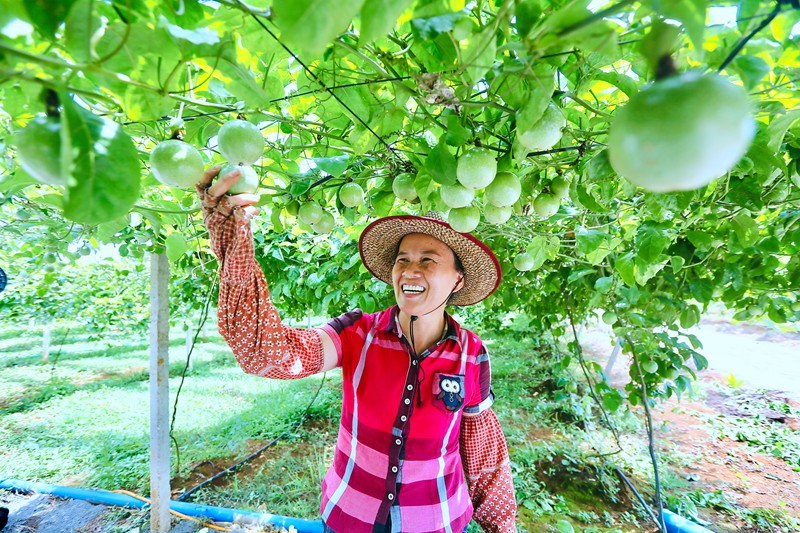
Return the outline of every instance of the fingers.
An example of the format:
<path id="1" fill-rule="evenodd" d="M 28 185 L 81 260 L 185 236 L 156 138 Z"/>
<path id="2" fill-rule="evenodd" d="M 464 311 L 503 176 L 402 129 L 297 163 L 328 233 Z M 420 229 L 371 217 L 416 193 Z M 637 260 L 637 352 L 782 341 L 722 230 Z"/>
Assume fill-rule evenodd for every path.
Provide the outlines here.
<path id="1" fill-rule="evenodd" d="M 241 206 L 239 207 L 249 206 L 256 203 L 260 200 L 260 194 L 251 194 L 243 193 L 235 195 L 229 197 L 228 200 L 229 205 L 234 206 Z"/>
<path id="2" fill-rule="evenodd" d="M 231 186 L 239 180 L 240 175 L 240 171 L 235 169 L 221 177 L 207 189 L 207 194 L 213 197 L 219 197 L 225 194 Z"/>
<path id="3" fill-rule="evenodd" d="M 261 208 L 257 206 L 250 205 L 241 209 L 241 214 L 239 217 L 240 222 L 243 224 L 248 224 L 253 217 L 261 212 Z"/>
<path id="4" fill-rule="evenodd" d="M 222 166 L 218 164 L 206 169 L 197 185 L 198 188 L 207 189 L 214 177 L 217 176 Z"/>

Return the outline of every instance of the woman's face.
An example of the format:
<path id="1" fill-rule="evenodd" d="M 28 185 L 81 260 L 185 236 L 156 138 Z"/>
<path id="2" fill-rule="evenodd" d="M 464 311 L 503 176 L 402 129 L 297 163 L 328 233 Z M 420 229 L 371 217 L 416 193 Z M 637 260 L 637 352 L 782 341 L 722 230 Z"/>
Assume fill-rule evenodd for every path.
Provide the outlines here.
<path id="1" fill-rule="evenodd" d="M 396 301 L 401 310 L 407 314 L 421 316 L 441 306 L 449 297 L 452 291 L 458 291 L 463 285 L 463 275 L 456 269 L 454 252 L 445 244 L 436 238 L 423 234 L 409 234 L 402 239 L 394 264 L 392 274 L 393 285 Z"/>

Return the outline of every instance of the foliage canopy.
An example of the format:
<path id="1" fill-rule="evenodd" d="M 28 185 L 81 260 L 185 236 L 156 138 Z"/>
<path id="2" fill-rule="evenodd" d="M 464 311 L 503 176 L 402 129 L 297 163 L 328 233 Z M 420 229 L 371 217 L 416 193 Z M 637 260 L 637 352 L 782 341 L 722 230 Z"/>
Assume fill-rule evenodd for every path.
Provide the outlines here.
<path id="1" fill-rule="evenodd" d="M 563 334 L 567 317 L 579 321 L 601 310 L 616 313 L 615 333 L 639 353 L 651 393 L 667 395 L 687 387 L 688 360 L 703 366 L 696 338 L 684 334 L 713 300 L 738 310 L 738 318 L 766 315 L 776 323 L 800 319 L 800 275 L 800 92 L 800 11 L 794 1 L 720 0 L 644 1 L 534 0 L 338 0 L 219 0 L 73 0 L 55 3 L 9 0 L 0 15 L 0 132 L 6 157 L 0 160 L 2 207 L 0 258 L 17 278 L 42 267 L 42 252 L 52 249 L 69 262 L 82 247 L 111 242 L 133 257 L 164 249 L 180 272 L 176 286 L 182 302 L 201 301 L 202 288 L 211 286 L 214 269 L 193 192 L 162 186 L 150 173 L 147 154 L 182 125 L 183 139 L 200 149 L 206 164 L 222 162 L 215 137 L 223 123 L 240 116 L 260 127 L 267 147 L 257 164 L 265 214 L 255 223 L 258 257 L 269 278 L 274 297 L 288 315 L 334 315 L 355 306 L 371 311 L 388 302 L 389 293 L 360 266 L 356 243 L 360 230 L 376 217 L 403 212 L 447 211 L 440 190 L 456 183 L 457 158 L 476 146 L 496 155 L 498 170 L 513 172 L 521 181 L 521 195 L 508 222 L 496 225 L 483 221 L 475 232 L 498 253 L 506 277 L 498 292 L 473 312 L 498 325 L 509 311 L 529 313 L 533 332 Z M 677 71 L 716 71 L 748 90 L 759 128 L 747 154 L 725 175 L 698 190 L 662 194 L 646 192 L 614 174 L 606 148 L 608 128 L 618 109 L 655 77 L 668 55 Z M 11 136 L 44 114 L 62 121 L 55 164 L 68 179 L 61 185 L 39 184 L 17 162 Z M 548 150 L 531 151 L 516 138 L 555 109 L 564 119 L 561 138 Z M 295 215 L 309 201 L 320 205 L 337 220 L 333 232 L 320 235 Z M 353 181 L 364 191 L 364 205 L 344 207 L 338 189 Z M 621 404 L 620 393 L 601 384 L 599 391 L 609 409 Z M 529 253 L 525 272 L 513 268 L 514 258 Z M 480 188 L 471 206 L 483 210 L 486 200 Z M 403 199 L 396 198 L 393 180 L 403 179 Z M 664 131 L 665 137 L 680 138 L 684 131 Z M 635 400 L 638 376 L 628 390 Z"/>

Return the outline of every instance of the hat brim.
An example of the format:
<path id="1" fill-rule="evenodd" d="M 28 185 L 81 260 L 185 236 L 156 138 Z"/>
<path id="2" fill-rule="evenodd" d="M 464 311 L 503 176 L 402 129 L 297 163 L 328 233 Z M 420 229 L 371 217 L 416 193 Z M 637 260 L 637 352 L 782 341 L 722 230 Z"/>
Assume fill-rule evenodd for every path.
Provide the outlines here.
<path id="1" fill-rule="evenodd" d="M 441 241 L 451 248 L 461 261 L 465 271 L 464 287 L 453 295 L 450 305 L 465 306 L 480 302 L 494 292 L 500 284 L 502 274 L 499 262 L 493 252 L 482 242 L 470 234 L 457 232 L 446 222 L 431 218 L 406 215 L 385 217 L 374 221 L 362 232 L 359 242 L 359 249 L 362 261 L 367 269 L 378 279 L 392 286 L 392 270 L 400 242 L 406 235 L 417 233 L 429 235 Z"/>

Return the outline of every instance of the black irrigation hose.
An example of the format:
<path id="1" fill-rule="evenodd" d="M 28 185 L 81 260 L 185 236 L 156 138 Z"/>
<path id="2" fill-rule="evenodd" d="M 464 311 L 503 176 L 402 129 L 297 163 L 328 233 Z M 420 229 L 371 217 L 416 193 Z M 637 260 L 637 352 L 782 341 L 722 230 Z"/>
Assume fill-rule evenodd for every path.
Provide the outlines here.
<path id="1" fill-rule="evenodd" d="M 205 486 L 226 475 L 236 470 L 244 464 L 252 460 L 269 448 L 275 444 L 288 433 L 296 431 L 305 420 L 312 406 L 316 400 L 325 382 L 327 374 L 324 374 L 319 386 L 314 396 L 306 408 L 297 424 L 290 430 L 286 430 L 271 441 L 240 461 L 213 476 L 187 491 L 177 498 L 178 501 L 188 501 L 190 496 Z"/>
<path id="2" fill-rule="evenodd" d="M 630 481 L 624 474 L 619 467 L 615 467 L 616 472 L 627 486 L 634 494 L 637 499 L 649 516 L 650 516 L 654 523 L 658 525 L 659 521 L 655 514 L 652 511 L 643 498 Z"/>

